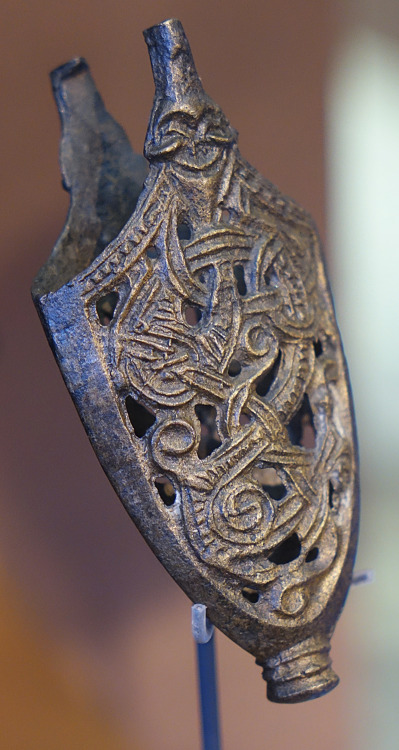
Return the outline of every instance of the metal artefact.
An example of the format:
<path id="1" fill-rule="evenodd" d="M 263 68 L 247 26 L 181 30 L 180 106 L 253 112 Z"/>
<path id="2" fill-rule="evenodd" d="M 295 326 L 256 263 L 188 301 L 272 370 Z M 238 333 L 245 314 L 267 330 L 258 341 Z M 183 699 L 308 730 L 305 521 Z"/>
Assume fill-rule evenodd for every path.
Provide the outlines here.
<path id="1" fill-rule="evenodd" d="M 345 364 L 315 228 L 309 216 L 248 164 L 237 151 L 237 135 L 218 106 L 203 91 L 181 23 L 173 19 L 145 31 L 155 82 L 155 99 L 145 143 L 149 171 L 143 188 L 147 162 L 132 152 L 122 130 L 105 111 L 84 61 L 73 61 L 52 74 L 63 127 L 61 158 L 64 181 L 71 194 L 71 209 L 60 240 L 33 285 L 33 297 L 64 378 L 100 462 L 128 512 L 164 566 L 193 601 L 205 603 L 211 622 L 257 658 L 268 684 L 268 697 L 275 702 L 296 702 L 324 694 L 338 683 L 329 658 L 330 638 L 351 580 L 358 524 L 356 461 L 351 405 Z"/>

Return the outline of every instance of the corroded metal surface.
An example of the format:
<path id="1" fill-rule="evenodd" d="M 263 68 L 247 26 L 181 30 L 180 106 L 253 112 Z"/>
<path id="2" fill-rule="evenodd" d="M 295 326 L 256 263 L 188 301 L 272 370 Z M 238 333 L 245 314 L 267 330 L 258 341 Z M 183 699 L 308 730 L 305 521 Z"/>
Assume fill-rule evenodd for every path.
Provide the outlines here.
<path id="1" fill-rule="evenodd" d="M 203 91 L 183 29 L 174 19 L 146 31 L 156 90 L 144 151 L 150 171 L 142 189 L 147 162 L 132 153 L 122 130 L 105 111 L 84 61 L 74 61 L 52 74 L 63 126 L 61 157 L 64 179 L 72 197 L 68 222 L 49 260 L 35 280 L 33 296 L 65 380 L 97 454 L 125 507 L 160 560 L 193 601 L 205 603 L 212 622 L 256 657 L 264 672 L 270 700 L 285 702 L 305 700 L 327 692 L 338 682 L 329 659 L 329 640 L 350 584 L 357 532 L 356 458 L 346 369 L 314 225 L 306 213 L 255 171 L 238 153 L 236 133 L 218 106 Z"/>

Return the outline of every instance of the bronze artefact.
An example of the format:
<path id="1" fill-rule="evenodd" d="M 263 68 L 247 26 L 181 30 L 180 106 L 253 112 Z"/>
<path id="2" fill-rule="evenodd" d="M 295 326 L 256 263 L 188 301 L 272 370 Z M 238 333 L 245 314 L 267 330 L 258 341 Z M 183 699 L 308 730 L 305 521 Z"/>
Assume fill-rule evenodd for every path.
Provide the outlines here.
<path id="1" fill-rule="evenodd" d="M 64 378 L 101 464 L 128 512 L 164 566 L 192 600 L 206 604 L 211 621 L 255 657 L 268 684 L 268 697 L 275 702 L 296 702 L 324 694 L 338 683 L 329 658 L 329 641 L 351 580 L 358 523 L 356 457 L 347 373 L 315 228 L 307 213 L 249 166 L 237 150 L 237 135 L 218 106 L 203 91 L 181 23 L 171 19 L 145 32 L 156 88 L 144 152 L 150 168 L 143 188 L 147 162 L 132 152 L 122 130 L 105 111 L 84 60 L 75 60 L 54 72 L 53 83 L 63 125 L 61 159 L 64 181 L 71 194 L 71 210 L 60 240 L 33 285 L 33 297 Z"/>

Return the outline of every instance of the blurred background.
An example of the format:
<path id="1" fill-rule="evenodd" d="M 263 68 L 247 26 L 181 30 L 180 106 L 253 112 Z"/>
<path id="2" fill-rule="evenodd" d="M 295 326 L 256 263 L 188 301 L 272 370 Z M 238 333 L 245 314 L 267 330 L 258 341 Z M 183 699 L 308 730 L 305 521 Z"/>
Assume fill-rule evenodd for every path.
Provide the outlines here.
<path id="1" fill-rule="evenodd" d="M 362 471 L 362 527 L 357 567 L 375 570 L 375 584 L 352 589 L 333 641 L 332 657 L 342 684 L 331 694 L 308 704 L 281 707 L 267 702 L 261 674 L 251 657 L 218 633 L 217 642 L 222 725 L 225 750 L 277 750 L 288 749 L 391 750 L 399 745 L 398 694 L 399 668 L 397 572 L 399 564 L 397 425 L 399 416 L 398 292 L 399 252 L 399 5 L 396 0 L 250 0 L 100 0 L 3 0 L 1 7 L 1 269 L 2 311 L 0 329 L 1 404 L 0 653 L 0 748 L 10 750 L 199 750 L 195 662 L 190 627 L 190 604 L 146 546 L 111 489 L 93 453 L 49 349 L 29 295 L 31 281 L 52 248 L 66 216 L 69 196 L 62 191 L 58 163 L 59 124 L 47 72 L 74 56 L 85 55 L 109 111 L 124 126 L 136 151 L 142 149 L 154 85 L 141 30 L 172 16 L 182 19 L 204 86 L 239 131 L 241 152 L 255 167 L 314 215 L 325 249 L 352 380 L 357 415 Z"/>

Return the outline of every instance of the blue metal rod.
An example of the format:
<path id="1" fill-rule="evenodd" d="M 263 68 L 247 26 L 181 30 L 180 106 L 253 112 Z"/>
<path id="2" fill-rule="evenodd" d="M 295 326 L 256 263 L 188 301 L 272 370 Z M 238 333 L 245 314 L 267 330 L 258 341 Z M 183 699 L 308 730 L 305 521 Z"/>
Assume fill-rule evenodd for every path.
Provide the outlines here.
<path id="1" fill-rule="evenodd" d="M 198 674 L 201 716 L 202 736 L 202 744 L 203 750 L 221 750 L 218 705 L 214 639 L 214 634 L 206 643 L 197 643 L 197 652 Z"/>

